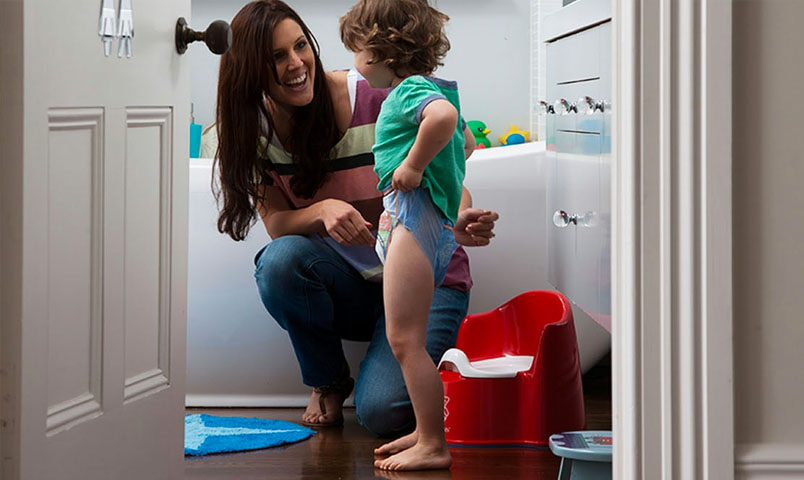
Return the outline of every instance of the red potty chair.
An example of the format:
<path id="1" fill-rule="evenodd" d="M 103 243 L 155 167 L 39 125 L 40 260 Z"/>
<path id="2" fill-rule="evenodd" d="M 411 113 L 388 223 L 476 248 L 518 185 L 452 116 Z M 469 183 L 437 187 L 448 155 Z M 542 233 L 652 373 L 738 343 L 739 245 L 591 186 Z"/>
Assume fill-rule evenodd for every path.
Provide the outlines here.
<path id="1" fill-rule="evenodd" d="M 550 435 L 559 432 L 585 429 L 586 424 L 579 355 L 570 303 L 562 294 L 550 291 L 530 291 L 519 295 L 493 311 L 466 316 L 460 327 L 456 347 L 445 352 L 438 367 L 444 387 L 444 408 L 446 441 L 451 445 L 468 446 L 513 445 L 528 446 L 547 446 Z"/>

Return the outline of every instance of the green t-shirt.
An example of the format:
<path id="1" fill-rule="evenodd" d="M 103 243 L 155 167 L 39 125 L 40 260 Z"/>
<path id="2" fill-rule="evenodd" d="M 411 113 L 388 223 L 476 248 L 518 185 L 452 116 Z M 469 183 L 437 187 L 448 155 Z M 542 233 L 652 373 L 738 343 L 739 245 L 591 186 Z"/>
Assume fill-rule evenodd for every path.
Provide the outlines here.
<path id="1" fill-rule="evenodd" d="M 447 99 L 458 110 L 459 120 L 451 140 L 428 165 L 424 171 L 421 186 L 429 191 L 434 203 L 454 225 L 456 221 L 462 194 L 462 186 L 465 173 L 464 130 L 465 123 L 460 114 L 460 107 L 457 83 L 436 78 L 417 75 L 404 79 L 399 85 L 392 89 L 383 103 L 376 123 L 375 144 L 372 150 L 375 158 L 375 171 L 379 178 L 378 190 L 382 191 L 390 186 L 394 170 L 403 162 L 415 141 L 422 118 L 422 112 L 430 102 L 440 99 Z"/>

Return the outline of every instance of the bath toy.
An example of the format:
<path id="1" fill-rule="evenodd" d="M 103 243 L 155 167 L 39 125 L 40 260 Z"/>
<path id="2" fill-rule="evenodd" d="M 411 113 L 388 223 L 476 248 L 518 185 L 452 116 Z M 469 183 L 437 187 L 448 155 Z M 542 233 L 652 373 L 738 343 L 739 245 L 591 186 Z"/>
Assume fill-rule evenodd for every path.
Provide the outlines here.
<path id="1" fill-rule="evenodd" d="M 506 134 L 500 136 L 499 138 L 501 145 L 506 145 L 521 144 L 526 142 L 529 138 L 529 132 L 527 131 L 520 130 L 517 126 L 512 124 L 509 130 Z"/>
<path id="2" fill-rule="evenodd" d="M 476 145 L 476 149 L 481 148 L 487 148 L 492 146 L 486 135 L 491 132 L 482 121 L 472 120 L 474 121 L 468 121 L 467 125 L 472 132 L 475 138 Z"/>

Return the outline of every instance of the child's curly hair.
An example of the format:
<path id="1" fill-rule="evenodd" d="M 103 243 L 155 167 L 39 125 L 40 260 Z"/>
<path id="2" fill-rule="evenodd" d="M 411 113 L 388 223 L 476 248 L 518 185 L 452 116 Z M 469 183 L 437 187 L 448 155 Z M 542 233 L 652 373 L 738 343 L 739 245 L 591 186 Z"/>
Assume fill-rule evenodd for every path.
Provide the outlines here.
<path id="1" fill-rule="evenodd" d="M 427 0 L 359 0 L 340 20 L 340 31 L 341 39 L 345 46 L 352 51 L 367 50 L 375 56 L 374 62 L 386 61 L 389 68 L 398 76 L 430 73 L 443 64 L 442 60 L 450 48 L 450 44 L 444 32 L 444 26 L 449 17 L 430 6 Z"/>

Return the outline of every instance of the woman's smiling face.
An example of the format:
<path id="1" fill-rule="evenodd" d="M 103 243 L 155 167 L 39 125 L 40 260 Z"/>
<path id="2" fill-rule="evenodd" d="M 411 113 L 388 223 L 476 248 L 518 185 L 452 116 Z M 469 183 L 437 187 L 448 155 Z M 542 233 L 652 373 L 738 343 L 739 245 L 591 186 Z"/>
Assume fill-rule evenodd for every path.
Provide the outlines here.
<path id="1" fill-rule="evenodd" d="M 281 105 L 298 107 L 307 105 L 312 102 L 314 93 L 313 88 L 315 77 L 315 57 L 312 47 L 299 24 L 292 19 L 286 18 L 277 24 L 273 32 L 273 49 L 271 53 L 279 80 L 278 85 L 272 74 L 268 93 L 271 99 Z"/>

